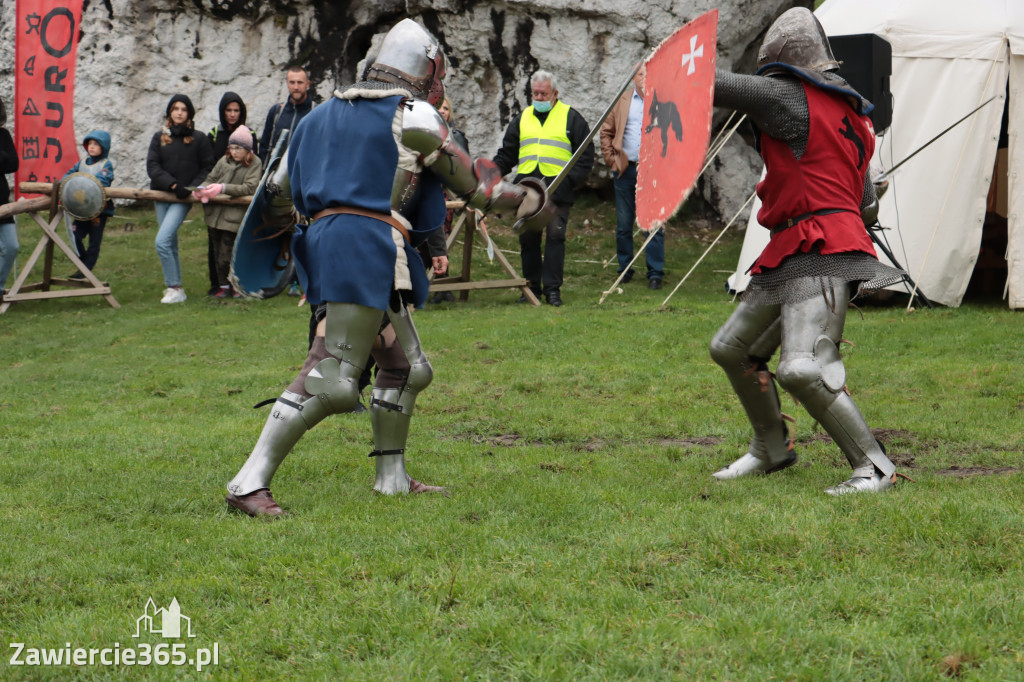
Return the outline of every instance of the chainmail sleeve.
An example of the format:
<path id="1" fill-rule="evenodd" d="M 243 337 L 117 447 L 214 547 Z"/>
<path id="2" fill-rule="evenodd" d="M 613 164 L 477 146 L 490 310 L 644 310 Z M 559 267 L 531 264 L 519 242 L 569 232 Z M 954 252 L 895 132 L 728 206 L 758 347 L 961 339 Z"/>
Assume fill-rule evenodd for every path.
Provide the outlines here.
<path id="1" fill-rule="evenodd" d="M 875 187 L 871 179 L 871 174 L 870 171 L 865 174 L 864 186 L 861 205 L 862 214 L 865 209 L 873 204 L 877 204 L 877 195 Z"/>
<path id="2" fill-rule="evenodd" d="M 806 149 L 809 133 L 809 111 L 802 83 L 797 78 L 743 75 L 716 69 L 714 99 L 714 105 L 739 111 L 747 115 L 763 133 L 787 143 L 798 160 Z"/>

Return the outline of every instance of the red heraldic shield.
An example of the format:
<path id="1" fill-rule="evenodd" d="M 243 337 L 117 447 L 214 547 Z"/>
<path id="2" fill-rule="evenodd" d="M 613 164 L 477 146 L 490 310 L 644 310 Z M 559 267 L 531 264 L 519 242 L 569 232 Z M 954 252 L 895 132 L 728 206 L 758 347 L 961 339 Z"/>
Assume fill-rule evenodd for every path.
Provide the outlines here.
<path id="1" fill-rule="evenodd" d="M 639 158 L 636 204 L 638 224 L 646 231 L 660 228 L 682 205 L 696 181 L 704 163 L 710 135 L 716 58 L 717 10 L 711 10 L 682 27 L 661 43 L 646 63 L 646 74 L 644 90 L 644 111 Z"/>
<path id="2" fill-rule="evenodd" d="M 58 182 L 79 159 L 79 148 L 76 142 L 73 121 L 75 67 L 83 1 L 79 0 L 16 0 L 15 58 L 15 146 L 19 155 L 19 168 L 16 174 L 16 198 L 24 196 L 17 189 L 21 182 Z"/>

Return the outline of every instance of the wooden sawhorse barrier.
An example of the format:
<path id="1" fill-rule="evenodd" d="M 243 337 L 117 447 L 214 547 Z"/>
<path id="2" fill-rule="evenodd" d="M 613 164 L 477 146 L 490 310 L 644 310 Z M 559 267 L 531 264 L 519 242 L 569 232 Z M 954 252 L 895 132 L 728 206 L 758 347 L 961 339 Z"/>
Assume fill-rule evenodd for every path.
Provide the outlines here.
<path id="1" fill-rule="evenodd" d="M 121 307 L 112 294 L 108 283 L 101 282 L 82 262 L 65 240 L 55 230 L 64 220 L 64 208 L 57 206 L 55 196 L 20 201 L 0 207 L 0 220 L 22 213 L 28 213 L 44 232 L 42 237 L 16 279 L 11 289 L 4 294 L 0 307 L 0 314 L 6 312 L 12 302 L 82 296 L 101 295 L 115 308 Z M 53 277 L 53 265 L 55 246 L 60 249 L 84 276 L 84 281 Z M 44 257 L 42 281 L 31 284 L 25 283 L 40 257 Z M 45 220 L 38 211 L 49 209 L 50 221 Z M 50 290 L 53 285 L 69 286 L 73 289 Z"/>
<path id="2" fill-rule="evenodd" d="M 446 239 L 449 252 L 464 225 L 465 228 L 460 275 L 451 275 L 432 280 L 430 290 L 434 292 L 459 291 L 459 300 L 467 302 L 470 290 L 480 290 L 518 287 L 529 302 L 536 306 L 541 304 L 529 285 L 529 281 L 520 276 L 500 250 L 495 246 L 494 251 L 496 259 L 511 279 L 499 280 L 486 280 L 472 281 L 471 276 L 472 253 L 474 237 L 477 230 L 477 221 L 476 212 L 470 209 L 463 212 Z M 464 202 L 447 202 L 450 208 L 464 208 Z"/>
<path id="3" fill-rule="evenodd" d="M 18 187 L 23 194 L 42 194 L 47 196 L 21 200 L 0 207 L 0 219 L 28 212 L 45 233 L 17 278 L 11 290 L 5 293 L 0 304 L 0 314 L 5 313 L 12 302 L 95 295 L 103 295 L 114 309 L 121 306 L 112 295 L 109 283 L 101 282 L 81 261 L 75 252 L 57 232 L 57 228 L 64 219 L 64 210 L 57 202 L 59 185 L 55 187 L 52 183 L 22 182 Z M 193 203 L 191 198 L 178 199 L 174 193 L 145 189 L 121 188 L 109 187 L 104 191 L 107 198 L 150 200 L 174 203 Z M 52 277 L 54 252 L 56 247 L 60 249 L 84 276 L 84 281 Z M 42 281 L 31 284 L 24 284 L 37 262 L 45 253 Z M 253 197 L 229 197 L 222 195 L 209 200 L 214 203 L 248 205 Z M 49 210 L 50 220 L 46 221 L 37 212 Z M 50 290 L 52 285 L 69 286 L 73 289 Z"/>

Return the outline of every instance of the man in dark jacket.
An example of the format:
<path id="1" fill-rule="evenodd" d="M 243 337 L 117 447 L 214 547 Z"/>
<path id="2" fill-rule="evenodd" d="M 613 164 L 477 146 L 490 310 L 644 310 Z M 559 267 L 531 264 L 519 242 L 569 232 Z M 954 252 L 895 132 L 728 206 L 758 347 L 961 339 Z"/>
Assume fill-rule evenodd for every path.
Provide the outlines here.
<path id="1" fill-rule="evenodd" d="M 314 105 L 312 97 L 309 93 L 310 83 L 307 71 L 302 66 L 290 66 L 287 72 L 287 85 L 290 97 L 283 103 L 274 104 L 269 110 L 259 145 L 259 155 L 265 167 L 267 160 L 283 130 L 287 129 L 293 132 L 304 116 L 310 112 Z"/>
<path id="2" fill-rule="evenodd" d="M 522 272 L 536 295 L 543 293 L 548 303 L 556 307 L 562 305 L 560 290 L 563 278 L 566 230 L 569 212 L 574 200 L 575 190 L 582 186 L 593 165 L 594 149 L 589 141 L 590 131 L 589 125 L 578 111 L 558 99 L 557 83 L 554 74 L 541 70 L 531 77 L 532 105 L 511 121 L 506 131 L 502 145 L 492 160 L 505 175 L 518 165 L 514 182 L 519 183 L 524 177 L 535 177 L 549 185 L 558 175 L 578 148 L 586 141 L 587 147 L 564 182 L 560 184 L 551 199 L 557 208 L 557 214 L 545 228 L 545 253 L 542 257 L 540 231 L 520 234 Z M 526 302 L 525 294 L 518 302 Z"/>
<path id="3" fill-rule="evenodd" d="M 301 120 L 314 108 L 313 97 L 309 94 L 310 82 L 307 71 L 302 66 L 292 65 L 287 72 L 287 83 L 289 98 L 283 103 L 274 104 L 269 110 L 259 146 L 259 156 L 265 168 L 268 164 L 268 160 L 283 131 L 287 129 L 293 133 Z M 300 296 L 300 291 L 297 279 L 293 279 L 287 290 L 288 296 Z"/>

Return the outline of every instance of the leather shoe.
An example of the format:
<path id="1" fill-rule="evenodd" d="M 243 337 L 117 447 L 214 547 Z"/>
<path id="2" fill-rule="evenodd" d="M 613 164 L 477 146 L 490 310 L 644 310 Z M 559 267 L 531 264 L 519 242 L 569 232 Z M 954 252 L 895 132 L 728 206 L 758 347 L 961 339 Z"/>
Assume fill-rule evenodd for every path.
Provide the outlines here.
<path id="1" fill-rule="evenodd" d="M 625 274 L 622 278 L 620 282 L 624 284 L 629 282 L 634 278 L 635 271 L 631 267 Z"/>
<path id="2" fill-rule="evenodd" d="M 520 298 L 516 300 L 516 303 L 533 303 L 526 296 L 524 293 Z M 539 290 L 533 289 L 531 288 L 535 296 L 539 299 L 541 298 L 541 294 Z"/>
<path id="3" fill-rule="evenodd" d="M 869 492 L 881 492 L 887 490 L 892 487 L 895 482 L 896 477 L 895 473 L 892 477 L 887 477 L 876 469 L 873 476 L 865 477 L 853 477 L 835 486 L 826 489 L 825 493 L 835 496 L 847 494 Z"/>
<path id="4" fill-rule="evenodd" d="M 772 462 L 755 457 L 753 454 L 747 453 L 728 466 L 712 474 L 713 477 L 719 480 L 731 480 L 742 477 L 754 475 L 766 475 L 786 469 L 796 463 L 798 457 L 791 440 L 786 440 L 787 458 L 779 462 Z"/>
<path id="5" fill-rule="evenodd" d="M 558 307 L 562 305 L 562 301 L 560 296 L 560 292 L 555 291 L 548 293 L 545 297 L 548 304 L 554 307 Z"/>
<path id="6" fill-rule="evenodd" d="M 229 492 L 225 499 L 229 506 L 254 517 L 264 516 L 269 517 L 278 517 L 284 515 L 284 511 L 273 498 L 269 489 L 261 489 L 239 497 Z"/>
<path id="7" fill-rule="evenodd" d="M 410 488 L 409 492 L 413 494 L 422 493 L 440 493 L 447 497 L 451 494 L 449 492 L 446 488 L 442 487 L 425 484 L 410 478 Z"/>
<path id="8" fill-rule="evenodd" d="M 653 278 L 649 280 L 648 287 L 651 290 L 658 290 L 662 288 L 662 280 L 658 278 Z"/>

